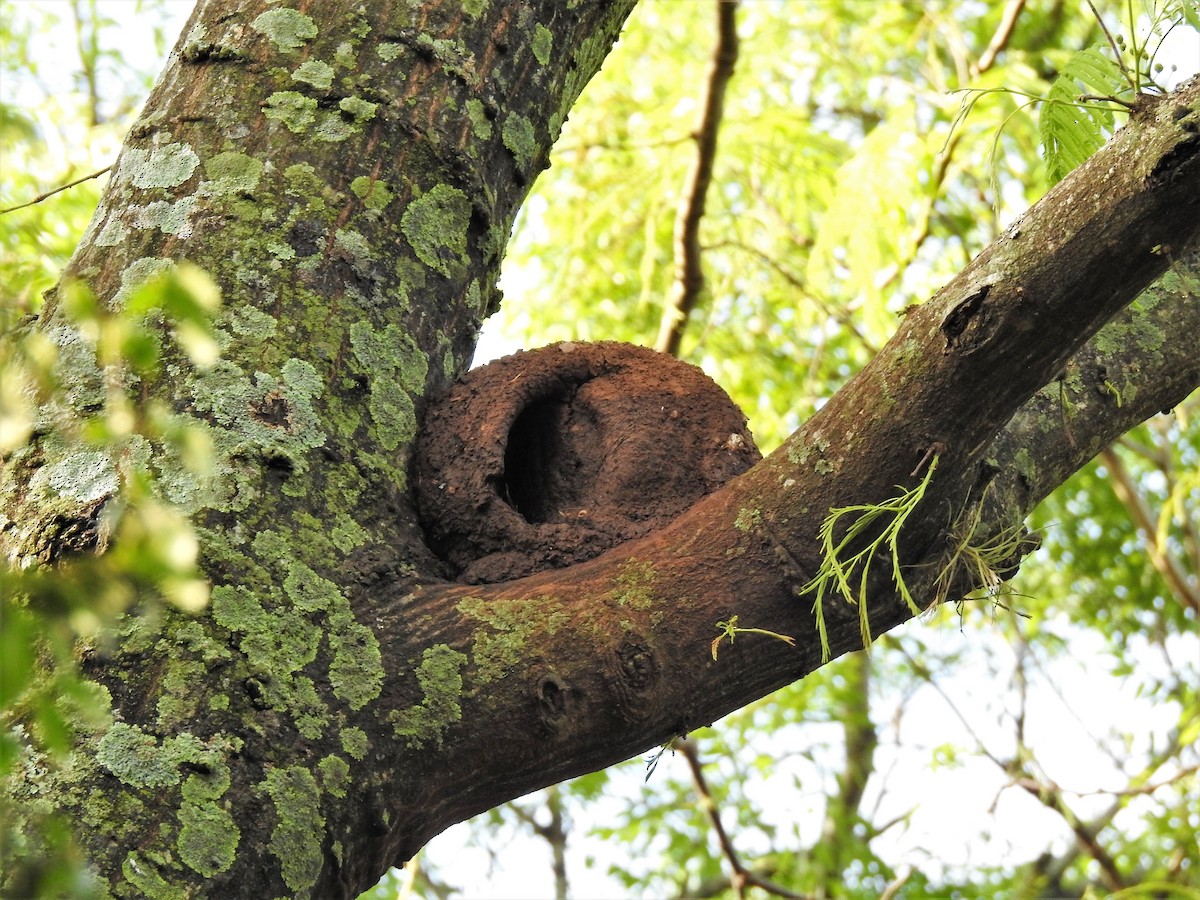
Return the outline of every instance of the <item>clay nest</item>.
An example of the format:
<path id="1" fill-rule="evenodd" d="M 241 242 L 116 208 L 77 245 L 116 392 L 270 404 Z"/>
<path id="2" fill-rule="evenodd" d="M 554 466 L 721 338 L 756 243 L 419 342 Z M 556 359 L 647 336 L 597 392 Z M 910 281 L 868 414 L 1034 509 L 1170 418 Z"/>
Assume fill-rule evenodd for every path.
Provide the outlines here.
<path id="1" fill-rule="evenodd" d="M 479 583 L 502 581 L 587 560 L 620 543 L 656 530 L 760 459 L 743 414 L 718 385 L 696 367 L 648 349 L 625 344 L 565 342 L 514 354 L 470 372 L 428 411 L 415 451 L 415 490 L 421 517 L 432 549 L 452 566 L 460 582 Z"/>

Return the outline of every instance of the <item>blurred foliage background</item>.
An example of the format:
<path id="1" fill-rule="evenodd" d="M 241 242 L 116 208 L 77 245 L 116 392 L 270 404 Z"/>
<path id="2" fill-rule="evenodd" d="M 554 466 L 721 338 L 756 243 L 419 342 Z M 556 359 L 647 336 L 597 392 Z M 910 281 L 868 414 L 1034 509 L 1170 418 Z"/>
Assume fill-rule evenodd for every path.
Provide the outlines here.
<path id="1" fill-rule="evenodd" d="M 923 897 L 1200 896 L 1200 638 L 1200 515 L 1200 397 L 1134 431 L 1055 493 L 1035 516 L 1044 548 L 1025 563 L 1006 611 L 981 603 L 945 607 L 890 633 L 870 654 L 854 654 L 690 737 L 652 761 L 635 760 L 510 803 L 440 836 L 404 870 L 394 870 L 368 896 L 688 896 Z M 683 336 L 681 356 L 705 368 L 742 406 L 765 453 L 812 413 L 887 340 L 906 307 L 925 299 L 1014 220 L 1069 164 L 1047 130 L 1073 127 L 1099 141 L 1123 120 L 1119 112 L 1049 117 L 1044 102 L 1090 51 L 1108 60 L 1066 90 L 1083 93 L 1136 72 L 1136 84 L 1169 86 L 1200 68 L 1200 13 L 1195 0 L 995 0 L 750 0 L 736 11 L 740 54 L 728 87 L 701 239 L 706 285 Z M 569 339 L 615 339 L 653 345 L 674 273 L 674 234 L 716 31 L 715 0 L 642 0 L 612 56 L 571 114 L 552 161 L 524 208 L 505 263 L 506 303 L 484 333 L 484 353 Z M 0 210 L 107 167 L 191 5 L 187 2 L 6 2 L 0 5 Z M 9 331 L 54 281 L 93 212 L 102 176 L 0 217 L 1 327 Z"/>

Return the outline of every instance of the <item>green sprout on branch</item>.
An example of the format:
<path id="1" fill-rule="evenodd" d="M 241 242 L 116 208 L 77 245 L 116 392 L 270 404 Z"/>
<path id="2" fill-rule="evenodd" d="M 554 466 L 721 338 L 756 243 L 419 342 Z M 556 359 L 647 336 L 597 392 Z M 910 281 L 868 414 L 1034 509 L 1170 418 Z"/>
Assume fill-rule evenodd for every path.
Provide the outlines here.
<path id="1" fill-rule="evenodd" d="M 976 587 L 971 593 L 955 601 L 960 617 L 966 600 L 988 598 L 998 607 L 1009 609 L 1000 598 L 1013 592 L 1004 578 L 1015 569 L 1018 559 L 1032 546 L 1022 526 L 1016 525 L 1003 529 L 989 539 L 980 538 L 984 503 L 980 501 L 957 521 L 951 531 L 953 544 L 943 558 L 934 586 L 934 598 L 928 608 L 932 610 L 949 601 L 958 584 L 964 579 Z M 1026 615 L 1015 610 L 1010 610 L 1019 615 Z"/>
<path id="2" fill-rule="evenodd" d="M 711 651 L 713 659 L 717 661 L 719 648 L 722 640 L 728 638 L 730 644 L 733 643 L 737 634 L 759 634 L 775 638 L 785 642 L 791 646 L 795 646 L 795 638 L 772 631 L 758 628 L 744 628 L 737 625 L 739 615 L 732 615 L 728 621 L 720 621 L 715 624 L 720 633 L 712 642 Z"/>
<path id="3" fill-rule="evenodd" d="M 875 557 L 882 550 L 890 555 L 893 581 L 901 597 L 915 616 L 921 612 L 912 596 L 902 575 L 898 543 L 899 535 L 908 517 L 923 498 L 937 465 L 938 455 L 933 455 L 922 482 L 907 491 L 898 486 L 902 494 L 877 504 L 862 504 L 830 509 L 819 531 L 822 547 L 822 563 L 815 577 L 800 590 L 801 595 L 816 591 L 813 607 L 822 648 L 822 662 L 831 659 L 823 606 L 827 592 L 834 588 L 848 603 L 859 606 L 859 619 L 864 648 L 871 647 L 871 636 L 867 598 L 868 577 Z M 875 529 L 879 532 L 863 547 L 848 557 L 844 555 L 849 547 Z M 840 524 L 849 517 L 853 517 L 839 539 Z"/>

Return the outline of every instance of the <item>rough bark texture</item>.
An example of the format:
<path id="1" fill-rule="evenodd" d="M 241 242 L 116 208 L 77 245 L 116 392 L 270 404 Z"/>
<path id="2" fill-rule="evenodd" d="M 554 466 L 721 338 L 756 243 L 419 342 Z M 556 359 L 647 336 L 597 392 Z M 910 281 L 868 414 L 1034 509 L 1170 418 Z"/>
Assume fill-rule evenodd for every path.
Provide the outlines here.
<path id="1" fill-rule="evenodd" d="M 128 618 L 114 647 L 92 649 L 85 664 L 111 700 L 111 722 L 84 734 L 72 767 L 47 773 L 32 760 L 12 790 L 18 801 L 70 814 L 92 862 L 114 896 L 353 896 L 450 824 L 533 789 L 622 759 L 704 724 L 820 666 L 811 597 L 797 595 L 821 562 L 816 530 L 830 507 L 882 501 L 938 465 L 927 495 L 903 531 L 910 586 L 927 599 L 958 522 L 986 495 L 981 533 L 1018 523 L 1047 491 L 1111 439 L 1197 385 L 1195 265 L 1180 265 L 1135 307 L 1121 312 L 1200 231 L 1200 86 L 1143 106 L 1131 124 L 927 304 L 914 311 L 881 354 L 779 450 L 662 528 L 586 562 L 514 581 L 472 587 L 442 580 L 443 566 L 424 545 L 408 487 L 408 455 L 429 397 L 442 396 L 466 365 L 479 323 L 500 300 L 494 279 L 513 217 L 575 98 L 606 55 L 632 3 L 597 2 L 264 3 L 202 1 L 130 140 L 69 272 L 116 306 L 140 277 L 185 258 L 212 271 L 224 289 L 223 362 L 203 372 L 169 359 L 159 380 L 136 386 L 209 430 L 217 456 L 212 478 L 197 480 L 159 446 L 130 446 L 153 460 L 165 489 L 200 525 L 214 603 L 202 617 Z M 65 493 L 38 472 L 96 465 L 45 439 L 3 461 L 0 530 L 8 558 L 53 557 L 71 529 L 95 520 L 116 480 L 93 476 L 97 492 Z M 85 411 L 102 384 L 89 350 L 50 303 L 34 325 L 57 342 L 78 408 L 49 413 L 63 419 Z M 868 610 L 876 632 L 909 617 L 886 572 L 877 573 Z M 834 655 L 861 647 L 857 609 L 831 601 L 824 612 Z M 796 636 L 797 648 L 747 635 L 711 658 L 716 622 L 737 615 L 742 624 Z M 1059 373 L 1072 402 L 1068 431 L 1057 403 Z"/>

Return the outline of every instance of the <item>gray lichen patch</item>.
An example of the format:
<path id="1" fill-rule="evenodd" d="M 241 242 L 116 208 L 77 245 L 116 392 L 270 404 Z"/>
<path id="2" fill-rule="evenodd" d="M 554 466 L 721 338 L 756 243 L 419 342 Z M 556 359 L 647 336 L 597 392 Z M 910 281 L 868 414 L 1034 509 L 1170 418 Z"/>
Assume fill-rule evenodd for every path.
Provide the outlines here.
<path id="1" fill-rule="evenodd" d="M 122 309 L 133 292 L 157 276 L 165 274 L 175 268 L 176 264 L 173 259 L 162 257 L 143 257 L 133 261 L 121 271 L 120 286 L 109 301 L 108 306 L 114 311 Z"/>
<path id="2" fill-rule="evenodd" d="M 303 451 L 323 445 L 326 437 L 313 404 L 325 388 L 312 363 L 293 358 L 284 363 L 278 376 L 256 371 L 253 378 L 232 362 L 220 361 L 208 369 L 195 372 L 189 377 L 190 395 L 196 398 L 197 409 L 211 414 L 217 424 L 226 428 L 225 442 L 255 446 L 301 456 Z"/>
<path id="3" fill-rule="evenodd" d="M 318 30 L 312 18 L 294 9 L 288 8 L 278 8 L 264 11 L 250 23 L 251 27 L 268 38 L 280 52 L 291 53 L 302 47 L 304 43 L 316 37 Z"/>
<path id="4" fill-rule="evenodd" d="M 368 278 L 370 274 L 373 260 L 373 254 L 371 248 L 366 239 L 360 232 L 349 228 L 341 228 L 334 233 L 334 246 L 335 252 L 350 265 L 355 274 L 364 279 Z"/>
<path id="5" fill-rule="evenodd" d="M 126 240 L 130 231 L 118 217 L 113 217 L 106 220 L 94 242 L 99 247 L 111 247 L 120 245 Z"/>
<path id="6" fill-rule="evenodd" d="M 115 178 L 128 181 L 135 187 L 144 189 L 176 187 L 189 179 L 200 163 L 200 158 L 187 144 L 173 143 L 150 151 L 134 148 L 127 149 L 122 156 Z"/>
<path id="7" fill-rule="evenodd" d="M 192 216 L 196 212 L 198 200 L 194 197 L 184 197 L 174 202 L 157 200 L 143 206 L 130 206 L 128 216 L 133 227 L 140 229 L 157 229 L 164 233 L 185 238 L 192 234 Z"/>
<path id="8" fill-rule="evenodd" d="M 110 496 L 116 492 L 119 482 L 118 474 L 108 452 L 95 450 L 87 450 L 74 453 L 39 470 L 31 484 L 32 488 L 43 480 L 47 486 L 60 496 L 83 503 Z"/>
<path id="9" fill-rule="evenodd" d="M 264 165 L 262 161 L 236 151 L 227 151 L 212 156 L 204 164 L 204 170 L 208 180 L 202 183 L 198 193 L 214 197 L 235 194 L 251 195 L 259 184 Z"/>
<path id="10" fill-rule="evenodd" d="M 271 94 L 264 107 L 264 114 L 268 119 L 281 122 L 293 133 L 304 133 L 312 127 L 317 117 L 317 100 L 294 91 L 282 91 Z"/>
<path id="11" fill-rule="evenodd" d="M 276 334 L 278 323 L 274 317 L 251 306 L 241 306 L 224 313 L 218 324 L 227 325 L 234 334 L 252 343 L 259 343 L 272 337 Z"/>
<path id="12" fill-rule="evenodd" d="M 340 67 L 353 70 L 357 65 L 357 57 L 353 44 L 348 41 L 343 41 L 336 47 L 334 58 L 335 63 Z"/>
<path id="13" fill-rule="evenodd" d="M 104 403 L 106 395 L 106 382 L 98 363 L 94 343 L 87 339 L 77 328 L 61 325 L 47 329 L 46 336 L 56 353 L 53 372 L 58 383 L 66 388 L 65 403 L 52 401 L 39 411 L 37 426 L 44 427 L 72 415 L 74 410 L 86 408 L 98 408 Z"/>
<path id="14" fill-rule="evenodd" d="M 309 59 L 302 63 L 291 75 L 292 80 L 310 85 L 317 90 L 325 91 L 331 89 L 334 72 L 333 67 L 321 61 Z"/>

